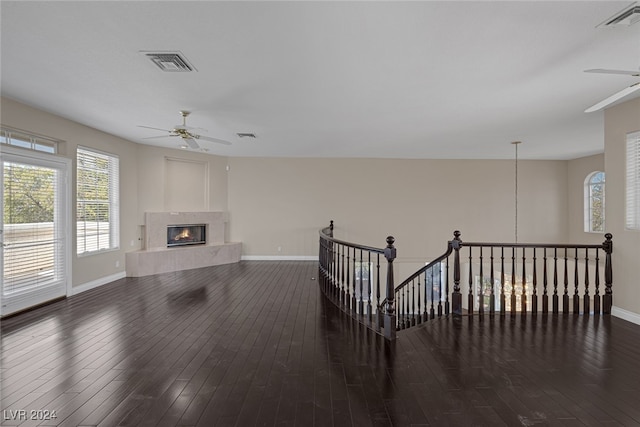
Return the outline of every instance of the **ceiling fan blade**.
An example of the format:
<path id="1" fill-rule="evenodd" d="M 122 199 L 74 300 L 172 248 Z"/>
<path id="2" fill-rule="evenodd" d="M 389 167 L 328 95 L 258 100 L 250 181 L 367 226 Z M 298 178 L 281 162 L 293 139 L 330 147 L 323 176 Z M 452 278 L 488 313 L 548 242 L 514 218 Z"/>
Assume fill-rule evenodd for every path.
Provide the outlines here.
<path id="1" fill-rule="evenodd" d="M 185 142 L 189 145 L 190 148 L 195 149 L 200 149 L 200 147 L 197 143 L 194 138 L 183 138 Z"/>
<path id="2" fill-rule="evenodd" d="M 142 139 L 153 139 L 168 138 L 178 136 L 176 135 L 160 135 L 162 136 L 157 136 L 141 138 Z"/>
<path id="3" fill-rule="evenodd" d="M 166 132 L 170 132 L 170 130 L 158 128 L 146 126 L 138 125 L 137 127 L 145 128 L 150 129 L 162 131 Z"/>
<path id="4" fill-rule="evenodd" d="M 232 143 L 228 141 L 220 139 L 208 137 L 207 136 L 195 135 L 194 135 L 197 139 L 201 139 L 203 140 L 221 144 L 226 145 L 232 145 Z"/>
<path id="5" fill-rule="evenodd" d="M 592 73 L 614 74 L 624 75 L 639 76 L 640 76 L 640 70 L 638 71 L 617 70 L 603 69 L 588 69 L 590 70 L 586 70 L 583 72 Z"/>
<path id="6" fill-rule="evenodd" d="M 640 89 L 640 82 L 638 82 L 614 94 L 602 101 L 585 110 L 585 114 L 586 113 L 594 112 L 604 108 L 609 105 L 626 96 Z"/>

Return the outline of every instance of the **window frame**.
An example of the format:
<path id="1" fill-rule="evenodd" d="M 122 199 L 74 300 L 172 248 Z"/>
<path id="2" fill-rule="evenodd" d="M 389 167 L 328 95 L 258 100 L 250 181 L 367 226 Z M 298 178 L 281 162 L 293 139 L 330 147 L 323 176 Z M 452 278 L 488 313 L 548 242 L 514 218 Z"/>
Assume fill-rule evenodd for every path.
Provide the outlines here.
<path id="1" fill-rule="evenodd" d="M 587 175 L 584 182 L 584 232 L 589 233 L 604 233 L 606 225 L 606 218 L 605 214 L 606 210 L 606 173 L 603 171 L 595 171 Z M 602 229 L 598 230 L 593 228 L 594 201 L 593 188 L 597 185 L 602 185 L 602 205 L 600 214 L 602 218 Z M 597 182 L 593 179 L 602 173 L 602 180 Z"/>
<path id="2" fill-rule="evenodd" d="M 50 154 L 58 154 L 58 144 L 64 141 L 35 134 L 31 132 L 21 130 L 2 125 L 0 128 L 0 144 Z"/>
<path id="3" fill-rule="evenodd" d="M 120 249 L 120 205 L 119 172 L 119 156 L 92 148 L 84 146 L 78 146 L 76 150 L 76 206 L 75 218 L 76 234 L 76 253 L 78 257 L 88 256 Z M 107 199 L 79 199 L 81 185 L 92 185 L 81 180 L 80 172 L 82 168 L 80 159 L 81 155 L 89 158 L 107 160 L 108 164 Z M 108 214 L 108 233 L 100 231 L 100 221 L 95 221 L 98 225 L 96 237 L 95 249 L 86 249 L 93 247 L 89 241 L 86 225 L 86 218 L 80 218 L 81 212 L 87 211 L 81 207 L 92 203 L 106 205 Z M 106 247 L 100 244 L 100 236 L 108 236 L 108 241 Z M 105 172 L 98 169 L 87 167 L 83 170 L 90 170 L 100 174 Z M 85 224 L 82 230 L 80 224 Z"/>

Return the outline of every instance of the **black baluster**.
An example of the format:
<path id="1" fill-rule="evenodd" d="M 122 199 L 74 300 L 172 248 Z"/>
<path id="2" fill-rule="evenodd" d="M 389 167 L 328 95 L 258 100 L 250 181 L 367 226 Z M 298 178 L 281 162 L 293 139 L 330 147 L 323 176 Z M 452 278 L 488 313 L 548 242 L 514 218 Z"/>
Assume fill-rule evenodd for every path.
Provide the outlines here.
<path id="1" fill-rule="evenodd" d="M 345 263 L 344 246 L 342 246 L 341 257 L 341 261 L 342 265 L 341 270 L 341 286 L 339 298 L 340 304 L 338 304 L 342 307 L 346 306 L 345 305 L 345 276 L 344 272 L 345 268 Z"/>
<path id="2" fill-rule="evenodd" d="M 583 299 L 583 311 L 585 315 L 590 315 L 590 309 L 589 278 L 589 259 L 588 248 L 585 248 L 585 277 L 584 281 L 585 287 L 585 293 Z"/>
<path id="3" fill-rule="evenodd" d="M 415 316 L 416 318 L 415 307 L 416 309 L 415 300 L 415 277 L 411 282 L 411 313 L 410 317 L 411 319 L 411 326 L 415 326 L 416 322 Z"/>
<path id="4" fill-rule="evenodd" d="M 384 255 L 388 262 L 387 273 L 386 295 L 387 301 L 387 310 L 385 316 L 385 323 L 384 327 L 385 331 L 385 336 L 389 339 L 395 339 L 395 330 L 394 326 L 396 323 L 395 319 L 394 296 L 394 291 L 395 283 L 394 285 L 393 262 L 396 257 L 396 250 L 394 246 L 395 238 L 392 236 L 388 236 L 386 240 L 387 242 L 387 247 L 385 248 Z"/>
<path id="5" fill-rule="evenodd" d="M 355 247 L 353 252 L 352 277 L 352 292 L 351 311 L 352 315 L 356 315 L 358 311 L 357 290 L 357 270 L 356 272 L 357 266 L 357 250 Z"/>
<path id="6" fill-rule="evenodd" d="M 495 314 L 495 282 L 494 261 L 494 257 L 493 246 L 491 247 L 490 256 L 491 264 L 490 271 L 491 289 L 490 304 L 489 308 L 491 316 Z"/>
<path id="7" fill-rule="evenodd" d="M 360 281 L 359 279 L 360 293 L 359 292 L 360 297 L 358 303 L 358 307 L 359 315 L 362 317 L 364 313 L 364 302 L 363 297 L 364 299 L 363 284 L 364 279 L 363 270 L 363 251 L 364 250 L 360 249 L 360 260 L 359 264 L 360 270 Z"/>
<path id="8" fill-rule="evenodd" d="M 372 273 L 371 268 L 372 264 L 371 259 L 371 252 L 368 252 L 367 273 L 367 312 L 369 325 L 372 326 L 373 319 L 372 314 L 372 306 L 371 302 L 373 298 L 373 290 L 371 285 Z"/>
<path id="9" fill-rule="evenodd" d="M 431 294 L 430 298 L 431 302 L 430 313 L 430 319 L 434 319 L 435 317 L 434 300 L 435 302 L 434 281 L 434 271 L 433 266 L 428 270 L 430 270 L 431 278 L 430 286 Z"/>
<path id="10" fill-rule="evenodd" d="M 564 282 L 563 305 L 563 313 L 567 313 L 569 312 L 569 308 L 568 281 L 568 259 L 567 248 L 565 248 L 564 261 L 564 279 L 563 284 Z"/>
<path id="11" fill-rule="evenodd" d="M 524 316 L 527 311 L 527 302 L 526 287 L 527 283 L 526 278 L 526 264 L 525 249 L 523 246 L 522 251 L 522 280 L 521 287 L 522 285 L 521 300 L 521 312 Z"/>
<path id="12" fill-rule="evenodd" d="M 452 298 L 452 304 L 453 314 L 457 316 L 462 316 L 462 296 L 460 292 L 460 257 L 459 252 L 461 245 L 460 236 L 460 232 L 456 230 L 454 233 L 454 239 L 450 243 L 454 250 L 454 270 L 453 274 L 454 288 Z"/>
<path id="13" fill-rule="evenodd" d="M 343 306 L 346 311 L 351 312 L 351 295 L 350 291 L 351 277 L 351 249 L 347 246 L 347 263 L 345 264 L 346 274 L 346 280 L 345 282 L 346 288 L 344 304 Z"/>
<path id="14" fill-rule="evenodd" d="M 575 248 L 574 283 L 573 309 L 575 315 L 580 313 L 580 308 L 579 289 L 578 291 L 579 283 L 579 279 L 578 274 L 579 270 L 578 263 L 578 248 Z"/>
<path id="15" fill-rule="evenodd" d="M 537 283 L 537 264 L 536 249 L 534 246 L 533 251 L 533 279 L 532 302 L 532 314 L 537 315 L 538 310 L 538 306 Z"/>
<path id="16" fill-rule="evenodd" d="M 469 314 L 473 316 L 474 310 L 474 286 L 472 262 L 472 249 L 473 248 L 469 247 L 469 268 L 468 283 L 469 287 L 468 296 L 468 306 Z"/>
<path id="17" fill-rule="evenodd" d="M 504 249 L 504 245 L 501 248 L 501 278 L 500 301 L 500 314 L 505 316 L 506 312 L 506 298 L 504 286 L 505 284 L 505 278 Z"/>
<path id="18" fill-rule="evenodd" d="M 428 307 L 429 295 L 428 288 L 429 290 L 428 277 L 428 270 L 425 270 L 424 275 L 424 310 L 421 317 L 422 317 L 423 321 L 427 321 L 429 319 L 428 312 Z"/>
<path id="19" fill-rule="evenodd" d="M 376 287 L 376 302 L 377 318 L 378 322 L 377 325 L 377 329 L 380 330 L 382 326 L 383 320 L 383 313 L 380 307 L 380 295 L 381 297 L 380 290 L 380 255 L 378 252 L 377 256 L 376 275 L 376 281 L 375 279 Z"/>
<path id="20" fill-rule="evenodd" d="M 599 255 L 599 250 L 600 249 L 596 248 L 595 267 L 595 284 L 594 307 L 594 314 L 601 314 L 601 299 L 599 287 L 600 285 L 600 271 L 599 264 L 600 260 Z"/>
<path id="21" fill-rule="evenodd" d="M 558 287 L 558 278 L 557 255 L 557 248 L 554 248 L 554 273 L 553 280 L 554 284 L 553 299 L 553 313 L 555 314 L 559 313 L 559 296 L 557 291 Z"/>
<path id="22" fill-rule="evenodd" d="M 480 261 L 479 272 L 480 279 L 479 282 L 479 291 L 478 289 L 479 305 L 478 310 L 481 320 L 484 314 L 485 296 L 484 282 L 483 263 L 483 248 L 484 247 L 480 246 L 479 263 Z"/>
<path id="23" fill-rule="evenodd" d="M 515 315 L 517 302 L 515 285 L 516 283 L 516 274 L 515 265 L 516 267 L 515 247 L 512 247 L 512 262 L 511 267 L 512 265 L 511 278 L 511 309 L 510 311 L 512 315 Z"/>
<path id="24" fill-rule="evenodd" d="M 449 282 L 449 274 L 450 270 L 449 263 L 450 257 L 446 257 L 446 266 L 445 287 L 445 313 L 446 315 L 450 314 L 450 308 L 449 293 L 450 289 Z"/>
<path id="25" fill-rule="evenodd" d="M 438 284 L 438 294 L 437 292 L 438 300 L 438 307 L 437 312 L 439 318 L 443 315 L 442 298 L 442 290 L 443 292 L 442 285 L 442 262 L 438 262 L 438 274 L 437 278 Z M 433 280 L 432 282 L 432 293 L 433 295 Z M 432 301 L 433 301 L 434 297 L 432 294 Z M 433 306 L 433 302 L 432 303 Z"/>
<path id="26" fill-rule="evenodd" d="M 543 255 L 543 291 L 542 304 L 543 308 L 542 310 L 545 314 L 549 312 L 548 297 L 548 279 L 547 252 L 547 248 L 544 248 Z"/>
<path id="27" fill-rule="evenodd" d="M 605 241 L 603 244 L 603 248 L 606 254 L 605 261 L 605 270 L 604 274 L 605 284 L 605 294 L 603 297 L 603 314 L 611 314 L 612 304 L 612 283 L 613 279 L 612 268 L 612 261 L 611 259 L 613 247 L 612 246 L 612 233 L 605 233 Z"/>

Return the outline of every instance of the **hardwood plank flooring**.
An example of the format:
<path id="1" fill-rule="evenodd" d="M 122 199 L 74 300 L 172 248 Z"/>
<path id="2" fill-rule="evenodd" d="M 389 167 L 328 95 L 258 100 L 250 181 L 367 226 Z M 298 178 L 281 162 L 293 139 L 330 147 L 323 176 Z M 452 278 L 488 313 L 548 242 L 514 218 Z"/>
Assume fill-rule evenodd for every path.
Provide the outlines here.
<path id="1" fill-rule="evenodd" d="M 640 327 L 614 317 L 565 315 L 443 318 L 398 333 L 398 339 L 391 344 L 350 319 L 320 294 L 316 262 L 253 261 L 139 278 L 129 278 L 2 320 L 0 366 L 1 425 L 94 426 L 472 426 L 640 426 Z"/>

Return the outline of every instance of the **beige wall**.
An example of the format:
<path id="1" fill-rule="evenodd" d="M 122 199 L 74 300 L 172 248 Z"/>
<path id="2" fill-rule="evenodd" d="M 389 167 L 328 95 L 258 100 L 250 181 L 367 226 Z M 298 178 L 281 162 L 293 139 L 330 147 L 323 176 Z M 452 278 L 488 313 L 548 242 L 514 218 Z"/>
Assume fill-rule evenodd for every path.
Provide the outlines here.
<path id="1" fill-rule="evenodd" d="M 640 130 L 640 97 L 632 100 L 605 110 L 605 159 L 606 181 L 606 212 L 607 230 L 613 234 L 614 249 L 613 256 L 614 286 L 614 306 L 640 316 L 640 231 L 625 230 L 624 222 L 625 218 L 625 168 L 626 134 Z"/>
<path id="2" fill-rule="evenodd" d="M 394 235 L 398 250 L 398 263 L 407 264 L 398 271 L 403 276 L 422 263 L 443 253 L 455 229 L 461 230 L 463 241 L 514 241 L 514 162 L 505 160 L 405 160 L 371 159 L 229 158 L 229 198 L 231 241 L 243 241 L 243 254 L 253 256 L 317 256 L 318 230 L 333 218 L 336 226 L 336 237 L 373 246 L 384 247 L 386 235 Z M 542 242 L 559 242 L 567 240 L 567 161 L 521 161 L 519 165 L 519 241 Z"/>
<path id="3" fill-rule="evenodd" d="M 568 213 L 569 241 L 574 242 L 598 244 L 604 241 L 604 233 L 592 233 L 584 231 L 584 183 L 587 176 L 596 171 L 605 171 L 605 165 L 604 154 L 599 154 L 568 161 L 568 179 L 567 183 L 568 191 L 568 205 L 569 209 Z M 605 216 L 605 229 L 607 225 Z M 605 192 L 608 190 L 605 186 Z"/>

